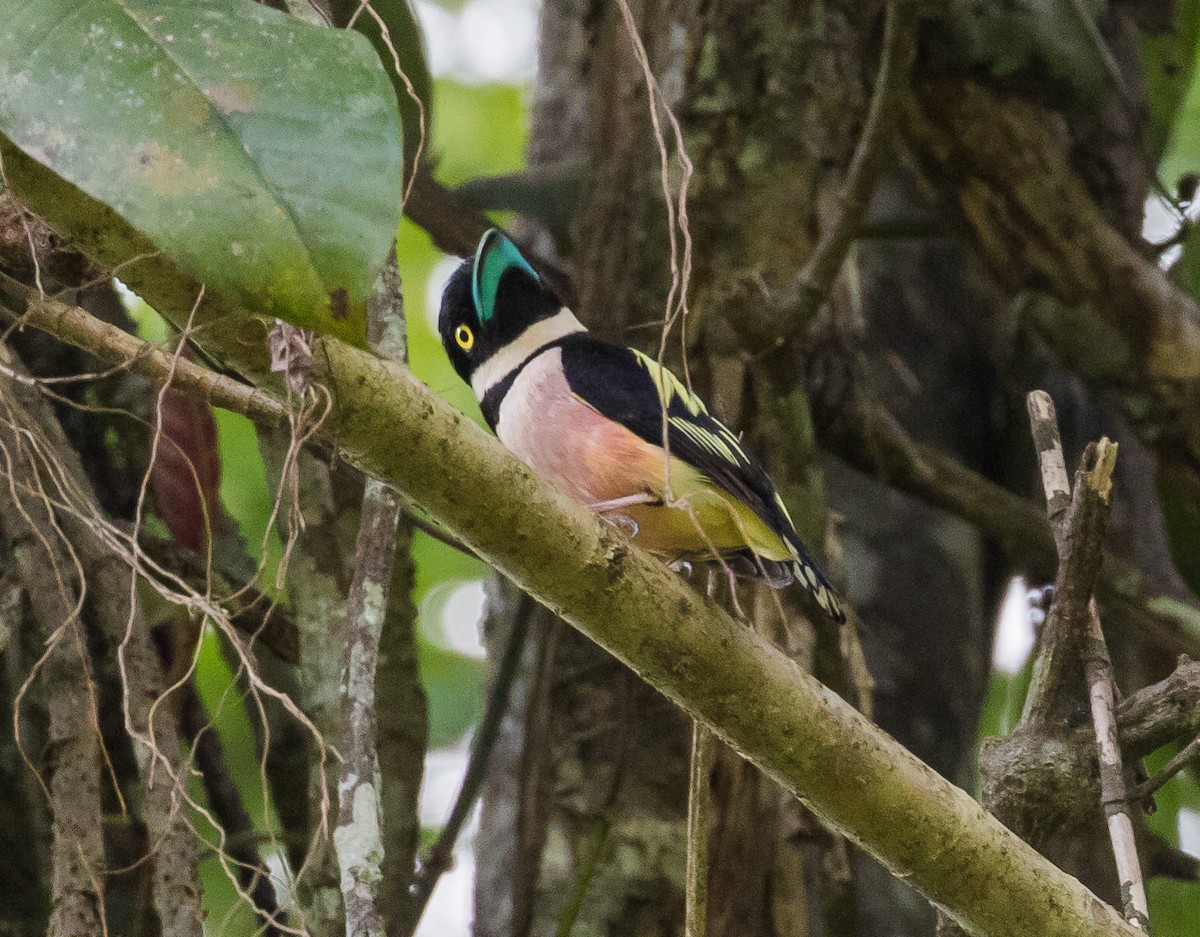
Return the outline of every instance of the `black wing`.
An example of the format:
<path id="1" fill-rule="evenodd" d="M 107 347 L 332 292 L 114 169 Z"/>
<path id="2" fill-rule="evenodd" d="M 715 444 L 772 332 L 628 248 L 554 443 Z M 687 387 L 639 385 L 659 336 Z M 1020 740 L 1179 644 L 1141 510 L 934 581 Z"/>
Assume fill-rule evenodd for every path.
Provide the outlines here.
<path id="1" fill-rule="evenodd" d="M 846 620 L 830 582 L 809 555 L 770 477 L 727 426 L 708 412 L 708 407 L 675 376 L 647 355 L 582 334 L 567 336 L 562 342 L 563 366 L 569 388 L 595 409 L 654 445 L 662 446 L 662 402 L 667 404 L 667 442 L 672 454 L 695 467 L 761 517 L 797 553 L 793 572 L 835 621 Z"/>
<path id="2" fill-rule="evenodd" d="M 841 621 L 843 615 L 831 585 L 806 550 L 777 491 L 759 462 L 747 452 L 732 432 L 708 412 L 702 400 L 686 388 L 676 376 L 642 353 L 581 334 L 567 337 L 561 343 L 565 374 L 570 389 L 603 415 L 623 425 L 648 442 L 663 445 L 663 401 L 667 412 L 667 441 L 671 454 L 694 466 L 714 482 L 746 504 L 789 544 L 798 556 L 795 573 L 834 618 Z"/>
<path id="3" fill-rule="evenodd" d="M 667 404 L 667 441 L 671 454 L 698 468 L 714 482 L 743 501 L 772 526 L 792 527 L 777 502 L 774 486 L 758 462 L 744 450 L 735 434 L 708 413 L 704 403 L 670 372 L 642 353 L 584 335 L 570 336 L 561 343 L 564 368 L 569 388 L 596 410 L 654 445 L 663 446 L 663 401 Z"/>

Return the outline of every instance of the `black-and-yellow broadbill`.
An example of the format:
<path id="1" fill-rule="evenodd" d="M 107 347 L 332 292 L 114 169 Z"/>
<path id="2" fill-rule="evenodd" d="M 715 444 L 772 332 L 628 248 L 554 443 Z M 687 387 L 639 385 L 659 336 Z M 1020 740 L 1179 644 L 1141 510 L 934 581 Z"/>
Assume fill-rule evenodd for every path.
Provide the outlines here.
<path id="1" fill-rule="evenodd" d="M 641 352 L 593 337 L 544 282 L 508 237 L 494 228 L 484 235 L 473 258 L 465 260 L 451 277 L 443 296 L 439 319 L 440 338 L 456 371 L 471 385 L 487 422 L 503 443 L 541 477 L 604 515 L 620 519 L 638 545 L 671 561 L 722 562 L 742 576 L 764 580 L 777 588 L 796 580 L 808 589 L 826 614 L 840 622 L 845 616 L 833 588 L 808 554 L 777 491 L 759 462 L 675 375 Z"/>

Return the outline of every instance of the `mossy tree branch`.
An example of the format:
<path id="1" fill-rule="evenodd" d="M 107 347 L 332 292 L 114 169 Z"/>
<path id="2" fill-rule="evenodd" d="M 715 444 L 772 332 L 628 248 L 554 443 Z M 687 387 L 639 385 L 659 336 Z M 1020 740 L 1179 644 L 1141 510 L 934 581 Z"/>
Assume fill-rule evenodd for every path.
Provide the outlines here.
<path id="1" fill-rule="evenodd" d="M 396 484 L 521 586 L 617 656 L 769 774 L 969 926 L 987 934 L 1130 934 L 1115 912 L 1021 844 L 963 792 L 951 786 L 809 676 L 770 643 L 746 629 L 576 503 L 541 484 L 498 443 L 403 370 L 336 343 L 323 343 L 318 379 L 345 390 L 330 421 L 343 456 L 367 472 Z M 911 829 L 927 831 L 914 840 Z"/>

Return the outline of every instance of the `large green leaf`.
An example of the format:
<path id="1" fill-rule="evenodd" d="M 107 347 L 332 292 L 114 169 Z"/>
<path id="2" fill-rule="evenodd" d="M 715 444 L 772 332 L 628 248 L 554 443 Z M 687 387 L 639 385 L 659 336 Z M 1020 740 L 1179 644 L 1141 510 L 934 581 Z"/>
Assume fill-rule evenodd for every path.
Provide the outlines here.
<path id="1" fill-rule="evenodd" d="M 262 312 L 361 343 L 365 336 L 365 300 L 393 242 L 400 213 L 401 135 L 395 93 L 370 43 L 357 34 L 310 26 L 247 0 L 0 0 L 0 129 L 19 148 L 92 197 L 111 207 L 194 277 Z"/>
<path id="2" fill-rule="evenodd" d="M 424 135 L 426 158 L 432 129 L 432 80 L 428 65 L 422 32 L 408 0 L 373 0 L 369 7 L 362 7 L 360 0 L 332 0 L 330 7 L 336 25 L 344 26 L 353 18 L 354 28 L 369 39 L 379 56 L 396 92 L 402 123 L 407 176 L 411 171 Z M 388 30 L 386 37 L 380 23 Z"/>

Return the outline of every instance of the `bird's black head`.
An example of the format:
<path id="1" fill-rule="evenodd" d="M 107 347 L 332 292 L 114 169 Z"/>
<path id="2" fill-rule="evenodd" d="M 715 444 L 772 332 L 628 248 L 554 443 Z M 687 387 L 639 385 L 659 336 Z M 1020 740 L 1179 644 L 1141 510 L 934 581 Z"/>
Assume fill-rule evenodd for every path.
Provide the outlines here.
<path id="1" fill-rule="evenodd" d="M 473 258 L 464 261 L 450 278 L 443 294 L 439 318 L 440 337 L 449 358 L 459 375 L 469 383 L 475 370 L 497 352 L 518 338 L 530 326 L 559 312 L 561 303 L 524 258 L 510 239 L 497 229 L 490 229 L 483 236 Z"/>

